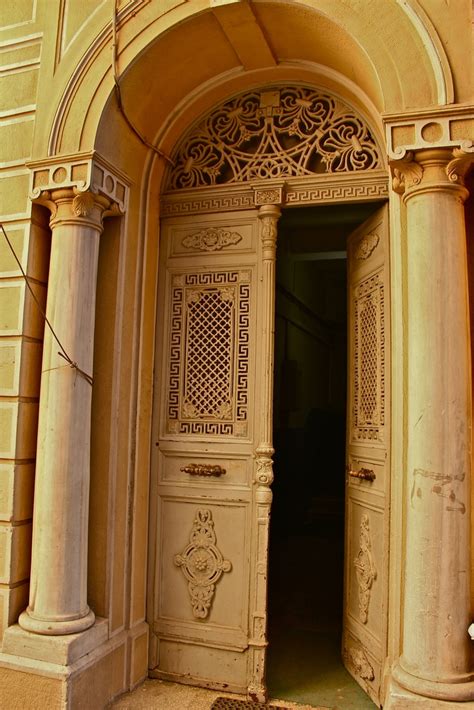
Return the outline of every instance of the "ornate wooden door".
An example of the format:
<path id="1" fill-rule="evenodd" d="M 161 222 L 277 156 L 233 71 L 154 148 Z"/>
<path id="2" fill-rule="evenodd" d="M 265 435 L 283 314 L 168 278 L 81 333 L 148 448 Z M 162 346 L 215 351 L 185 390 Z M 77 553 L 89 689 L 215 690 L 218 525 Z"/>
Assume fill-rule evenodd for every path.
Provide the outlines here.
<path id="1" fill-rule="evenodd" d="M 350 236 L 348 247 L 348 275 L 349 371 L 347 446 L 345 570 L 343 656 L 346 667 L 356 680 L 380 707 L 382 699 L 383 674 L 387 645 L 388 556 L 389 536 L 390 462 L 390 384 L 389 339 L 390 335 L 389 286 L 388 210 L 385 205 Z"/>
<path id="2" fill-rule="evenodd" d="M 268 523 L 271 475 L 271 404 L 272 358 L 268 359 L 272 336 L 273 272 L 267 265 L 274 262 L 278 207 L 269 207 L 272 218 L 255 210 L 163 220 L 158 301 L 156 392 L 159 413 L 154 424 L 155 478 L 153 494 L 152 526 L 156 531 L 152 561 L 154 568 L 154 609 L 152 623 L 152 676 L 251 694 L 262 699 L 265 694 L 264 681 Z M 264 394 L 264 382 L 270 382 L 270 391 Z"/>

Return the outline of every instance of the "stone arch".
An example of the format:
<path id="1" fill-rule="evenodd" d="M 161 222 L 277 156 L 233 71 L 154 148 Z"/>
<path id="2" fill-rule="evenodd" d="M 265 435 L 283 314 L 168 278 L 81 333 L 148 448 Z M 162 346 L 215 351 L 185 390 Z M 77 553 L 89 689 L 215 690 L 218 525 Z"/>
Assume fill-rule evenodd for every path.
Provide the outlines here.
<path id="1" fill-rule="evenodd" d="M 279 68 L 288 68 L 298 59 L 313 70 L 325 67 L 356 83 L 362 82 L 364 92 L 380 111 L 391 112 L 425 105 L 441 105 L 455 100 L 449 64 L 440 40 L 433 26 L 417 1 L 403 2 L 392 0 L 384 5 L 384 15 L 371 16 L 372 23 L 365 23 L 364 3 L 348 5 L 339 0 L 255 0 L 252 7 L 271 38 Z M 131 2 L 118 12 L 119 46 L 119 66 L 126 87 L 128 74 L 130 85 L 141 86 L 138 75 L 146 76 L 148 86 L 155 83 L 157 92 L 149 91 L 148 95 L 160 95 L 164 115 L 168 115 L 183 98 L 218 75 L 228 74 L 228 78 L 236 78 L 243 66 L 247 75 L 262 68 L 248 66 L 216 45 L 222 41 L 222 29 L 210 26 L 216 24 L 214 12 L 201 2 L 181 4 L 164 12 L 159 0 L 153 0 L 140 9 L 140 2 Z M 92 41 L 86 27 L 64 59 L 62 76 L 68 77 L 62 84 L 58 83 L 53 101 L 54 115 L 45 120 L 43 130 L 38 133 L 36 147 L 37 155 L 52 154 L 92 148 L 97 138 L 100 122 L 113 88 L 110 46 L 112 38 L 110 8 L 104 6 L 95 20 L 103 22 L 103 29 Z M 174 105 L 166 106 L 159 77 L 142 73 L 152 60 L 157 67 L 167 58 L 166 47 L 187 45 L 181 38 L 202 30 L 203 38 L 211 49 L 203 60 L 211 72 L 190 62 L 183 73 L 186 52 L 168 58 L 176 64 L 179 81 L 172 77 Z M 301 47 L 285 44 L 278 28 L 290 18 L 292 34 L 298 36 Z M 151 116 L 148 101 L 142 111 L 134 106 L 145 126 Z M 404 81 L 411 66 L 417 64 L 417 74 L 410 73 L 410 82 Z M 77 115 L 84 116 L 83 124 L 78 126 Z M 159 121 L 155 121 L 153 133 L 158 127 Z"/>

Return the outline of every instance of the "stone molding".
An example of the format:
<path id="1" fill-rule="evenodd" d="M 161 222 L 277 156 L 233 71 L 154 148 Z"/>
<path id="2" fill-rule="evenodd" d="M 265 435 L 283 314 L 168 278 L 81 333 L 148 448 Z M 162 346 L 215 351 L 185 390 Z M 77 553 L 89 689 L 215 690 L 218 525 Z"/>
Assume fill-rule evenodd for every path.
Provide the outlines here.
<path id="1" fill-rule="evenodd" d="M 77 205 L 81 202 L 80 194 L 94 194 L 106 198 L 110 201 L 112 214 L 124 214 L 128 206 L 130 179 L 95 151 L 90 151 L 73 155 L 55 156 L 27 163 L 30 173 L 29 195 L 31 200 L 51 206 L 51 192 L 58 190 L 73 189 Z M 76 215 L 81 216 L 80 210 Z"/>
<path id="2" fill-rule="evenodd" d="M 220 185 L 216 187 L 209 187 L 175 191 L 161 196 L 161 216 L 166 217 L 240 210 L 251 210 L 264 204 L 286 204 L 291 206 L 348 202 L 358 202 L 370 200 L 384 199 L 388 198 L 388 175 L 385 169 L 334 175 L 329 174 L 290 179 L 283 183 L 264 180 L 260 184 Z"/>

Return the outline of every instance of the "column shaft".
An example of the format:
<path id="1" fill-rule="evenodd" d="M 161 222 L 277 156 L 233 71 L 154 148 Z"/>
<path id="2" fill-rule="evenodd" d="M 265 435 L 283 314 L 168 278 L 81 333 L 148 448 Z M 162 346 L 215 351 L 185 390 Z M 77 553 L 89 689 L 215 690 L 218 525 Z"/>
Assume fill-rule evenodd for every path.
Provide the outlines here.
<path id="1" fill-rule="evenodd" d="M 470 601 L 469 577 L 470 559 L 470 484 L 471 390 L 466 244 L 463 204 L 466 190 L 448 180 L 446 151 L 422 151 L 418 157 L 423 173 L 404 197 L 407 206 L 408 374 L 407 526 L 403 652 L 395 677 L 403 686 L 419 694 L 445 700 L 465 700 L 474 698 L 468 633 Z"/>
<path id="2" fill-rule="evenodd" d="M 33 543 L 29 606 L 19 619 L 20 626 L 29 631 L 50 635 L 77 633 L 94 624 L 94 616 L 87 604 L 87 555 L 92 385 L 86 378 L 58 354 L 61 349 L 47 326 L 45 332 L 40 402 L 33 527 Z M 81 202 L 74 202 L 74 196 L 65 190 L 54 195 L 57 212 L 51 221 L 52 242 L 47 304 L 47 316 L 68 355 L 84 373 L 92 375 L 96 288 L 101 215 L 108 201 L 87 194 Z"/>

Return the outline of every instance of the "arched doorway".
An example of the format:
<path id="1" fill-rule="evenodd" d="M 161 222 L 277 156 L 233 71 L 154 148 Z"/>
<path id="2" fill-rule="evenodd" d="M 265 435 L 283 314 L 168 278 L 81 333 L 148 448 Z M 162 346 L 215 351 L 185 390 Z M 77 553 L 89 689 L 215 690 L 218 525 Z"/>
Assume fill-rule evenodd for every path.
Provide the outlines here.
<path id="1" fill-rule="evenodd" d="M 113 21 L 111 3 L 99 3 L 94 12 L 69 12 L 67 2 L 59 4 L 57 13 L 38 9 L 36 24 L 25 23 L 25 59 L 29 64 L 32 36 L 43 44 L 33 69 L 27 113 L 29 127 L 37 103 L 34 128 L 17 154 L 21 175 L 13 177 L 12 190 L 27 205 L 26 154 L 33 192 L 48 200 L 52 191 L 67 189 L 73 214 L 83 225 L 96 196 L 110 198 L 126 213 L 113 225 L 107 219 L 99 255 L 99 306 L 95 314 L 95 354 L 91 446 L 91 494 L 88 555 L 84 535 L 77 537 L 84 583 L 88 556 L 87 602 L 103 621 L 80 641 L 80 669 L 68 655 L 68 669 L 33 669 L 20 636 L 3 648 L 2 672 L 9 676 L 9 692 L 14 704 L 18 683 L 33 696 L 51 674 L 48 693 L 62 699 L 77 697 L 92 707 L 139 682 L 147 673 L 149 625 L 145 620 L 146 604 L 151 402 L 153 383 L 160 183 L 165 163 L 148 147 L 151 142 L 169 154 L 193 119 L 241 90 L 302 82 L 341 97 L 386 127 L 386 153 L 394 162 L 394 190 L 405 195 L 406 205 L 391 191 L 394 332 L 394 478 L 390 616 L 392 620 L 386 678 L 392 684 L 386 707 L 416 706 L 419 694 L 444 699 L 472 699 L 467 629 L 469 584 L 443 578 L 440 560 L 467 576 L 469 516 L 454 515 L 438 486 L 435 497 L 426 495 L 431 479 L 447 468 L 464 507 L 470 469 L 461 481 L 456 466 L 455 446 L 466 451 L 470 419 L 466 407 L 461 418 L 467 425 L 454 436 L 438 437 L 436 416 L 456 394 L 461 406 L 467 390 L 469 358 L 459 359 L 460 369 L 435 392 L 430 386 L 441 370 L 454 371 L 445 342 L 466 343 L 466 331 L 459 322 L 464 306 L 462 241 L 464 237 L 459 188 L 470 158 L 465 149 L 471 133 L 471 94 L 461 52 L 469 43 L 462 24 L 467 15 L 450 15 L 439 3 L 387 1 L 380 12 L 358 0 L 255 0 L 251 2 L 134 0 L 118 3 Z M 277 203 L 282 184 L 258 183 L 236 190 L 231 183 L 220 186 L 217 200 L 209 204 L 209 188 L 195 188 L 192 206 L 182 190 L 164 200 L 168 217 L 186 209 L 191 221 L 217 210 L 224 220 L 232 210 L 261 210 L 256 232 L 269 231 L 278 211 L 299 204 L 385 198 L 376 170 L 354 171 L 350 175 L 321 173 L 312 179 L 289 180 L 284 199 Z M 9 590 L 8 623 L 14 620 L 24 601 L 29 554 L 27 541 L 21 546 L 22 573 Z M 446 265 L 451 264 L 449 282 L 460 287 L 445 309 L 444 291 L 429 293 L 423 269 L 436 253 L 434 280 L 447 281 Z M 141 142 L 120 114 L 114 96 L 114 68 L 118 70 L 124 105 L 149 144 Z M 260 502 L 268 507 L 271 446 L 260 451 Z M 210 613 L 215 615 L 225 582 L 233 578 L 235 557 L 224 550 L 222 571 Z M 421 581 L 417 575 L 427 547 L 416 522 L 424 517 L 423 532 L 436 552 Z M 264 657 L 265 642 L 257 634 L 262 617 L 256 615 L 251 658 Z M 62 440 L 71 442 L 88 418 L 88 412 L 71 420 Z M 50 663 L 55 643 L 37 638 L 36 658 Z M 417 337 L 417 312 L 430 327 L 436 347 L 434 354 L 430 339 Z M 411 361 L 421 362 L 428 387 L 418 389 L 417 370 L 407 366 L 409 350 Z M 40 547 L 34 542 L 32 555 L 41 561 L 44 587 L 51 575 Z M 53 539 L 63 544 L 61 556 L 75 572 L 74 558 L 67 554 L 66 535 L 57 534 Z M 407 505 L 413 471 L 420 482 L 420 497 Z M 7 554 L 16 560 L 19 528 L 13 526 Z M 68 568 L 56 587 L 65 598 L 73 577 Z M 34 518 L 38 521 L 48 508 L 43 498 L 36 493 Z M 437 398 L 430 417 L 417 421 L 433 392 Z M 443 318 L 433 322 L 428 307 L 441 302 Z M 44 388 L 40 404 L 42 422 L 50 425 Z M 13 222 L 28 223 L 29 212 L 18 212 L 14 199 Z M 438 633 L 437 620 L 441 611 L 450 623 L 445 634 Z M 69 499 L 73 518 L 81 505 L 71 489 Z M 416 238 L 421 223 L 429 238 L 422 244 Z M 11 36 L 16 46 L 21 28 L 15 25 Z M 28 684 L 18 680 L 19 668 L 28 674 Z M 266 193 L 261 205 L 254 200 L 259 190 Z M 63 319 L 68 320 L 63 301 L 58 303 Z M 360 547 L 370 573 L 370 556 Z M 71 518 L 64 517 L 60 524 L 70 529 Z M 213 514 L 218 544 L 221 531 Z M 433 180 L 433 150 L 438 172 Z M 87 461 L 81 475 L 88 481 Z M 264 400 L 251 401 L 254 411 Z M 439 464 L 432 461 L 433 443 Z M 28 486 L 28 511 L 33 496 Z M 22 372 L 28 369 L 22 353 Z"/>
<path id="2" fill-rule="evenodd" d="M 278 222 L 283 208 L 289 214 L 302 205 L 360 205 L 354 226 L 364 222 L 342 251 L 349 249 L 349 307 L 351 330 L 351 402 L 348 419 L 348 458 L 346 536 L 346 594 L 343 653 L 347 667 L 376 702 L 380 702 L 387 629 L 388 518 L 386 493 L 389 489 L 388 435 L 384 420 L 384 401 L 389 384 L 384 349 L 389 310 L 386 296 L 388 239 L 386 210 L 379 211 L 370 222 L 362 220 L 376 207 L 360 207 L 385 198 L 387 178 L 377 141 L 367 119 L 340 98 L 310 86 L 273 84 L 238 95 L 217 106 L 190 130 L 176 150 L 162 199 L 162 235 L 159 276 L 153 477 L 156 496 L 152 503 L 151 534 L 153 590 L 150 605 L 152 676 L 212 687 L 230 689 L 261 700 L 266 696 L 268 536 L 272 494 L 275 267 Z M 308 495 L 302 488 L 295 495 Z"/>

